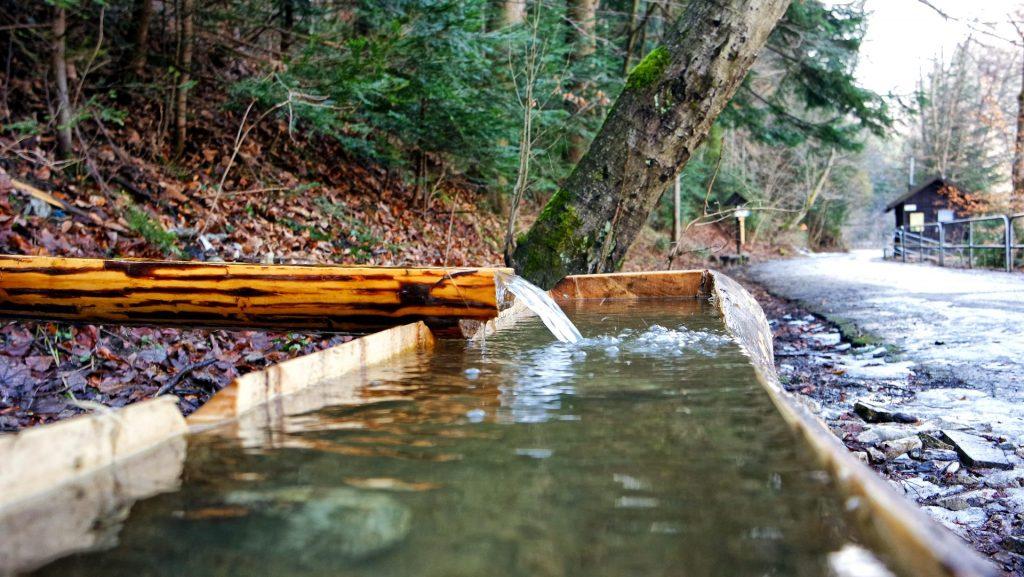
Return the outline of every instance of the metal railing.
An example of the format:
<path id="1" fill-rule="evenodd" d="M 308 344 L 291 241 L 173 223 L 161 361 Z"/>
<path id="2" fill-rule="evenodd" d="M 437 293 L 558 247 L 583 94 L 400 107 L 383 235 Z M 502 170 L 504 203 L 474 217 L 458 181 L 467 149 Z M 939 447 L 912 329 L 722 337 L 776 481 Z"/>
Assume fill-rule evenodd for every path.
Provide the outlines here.
<path id="1" fill-rule="evenodd" d="M 998 251 L 1002 253 L 1003 268 L 1008 272 L 1014 270 L 1014 250 L 1024 249 L 1024 244 L 1015 243 L 1014 225 L 1016 220 L 1024 220 L 1024 213 L 1010 215 L 996 215 L 928 223 L 916 227 L 912 230 L 905 226 L 897 227 L 893 240 L 892 257 L 907 262 L 934 262 L 940 266 L 945 266 L 950 256 L 957 256 L 962 260 L 966 259 L 967 266 L 973 269 L 976 258 L 976 251 Z M 1002 223 L 998 234 L 993 234 L 993 230 L 979 231 L 978 224 L 996 222 Z M 959 234 L 950 234 L 948 229 L 959 225 Z M 962 229 L 966 224 L 966 235 Z M 979 234 L 982 238 L 977 242 Z"/>

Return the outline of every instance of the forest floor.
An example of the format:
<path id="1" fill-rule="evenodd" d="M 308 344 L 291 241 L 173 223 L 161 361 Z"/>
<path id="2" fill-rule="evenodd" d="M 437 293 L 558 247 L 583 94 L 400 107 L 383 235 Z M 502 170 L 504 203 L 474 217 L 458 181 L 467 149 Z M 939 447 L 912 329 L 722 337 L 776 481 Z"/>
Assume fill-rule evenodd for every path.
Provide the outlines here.
<path id="1" fill-rule="evenodd" d="M 352 158 L 330 140 L 293 133 L 285 122 L 267 119 L 259 123 L 228 107 L 223 93 L 201 85 L 196 100 L 196 119 L 185 154 L 174 161 L 154 156 L 152 150 L 165 150 L 152 101 L 124 104 L 134 109 L 123 125 L 104 125 L 98 118 L 99 136 L 79 148 L 88 152 L 70 161 L 60 161 L 47 152 L 53 148 L 52 136 L 40 134 L 17 138 L 0 136 L 0 254 L 110 258 L 137 257 L 210 261 L 445 266 L 501 264 L 499 217 L 476 207 L 485 201 L 473 184 L 453 177 L 416 187 L 405 182 L 401 173 L 370 161 Z M 351 336 L 310 333 L 76 325 L 64 323 L 11 322 L 0 324 L 0 431 L 15 430 L 85 412 L 96 403 L 117 407 L 165 392 L 178 395 L 187 414 L 238 375 L 346 340 Z M 45 92 L 29 81 L 11 77 L 11 89 L 27 95 L 25 106 Z"/>
<path id="2" fill-rule="evenodd" d="M 488 209 L 486 191 L 459 176 L 412 185 L 404 172 L 350 156 L 329 140 L 292 133 L 285 122 L 267 119 L 257 123 L 227 106 L 222 93 L 197 93 L 196 120 L 185 155 L 175 161 L 153 156 L 152 150 L 165 150 L 155 119 L 160 115 L 145 102 L 120 126 L 103 126 L 79 158 L 64 162 L 51 157 L 52 137 L 41 133 L 15 139 L 0 135 L 0 254 L 107 258 L 130 257 L 240 262 L 444 266 L 500 266 L 504 219 Z M 0 431 L 11 431 L 72 416 L 102 405 L 118 407 L 163 393 L 176 394 L 186 415 L 238 375 L 348 340 L 351 336 L 314 333 L 101 326 L 40 322 L 0 322 Z M 728 234 L 714 226 L 697 227 L 673 268 L 705 267 L 709 256 L 728 247 Z M 631 254 L 627 268 L 665 268 L 665 234 L 647 229 Z M 37 97 L 42 89 L 12 77 L 12 88 Z M 525 207 L 519 224 L 524 228 L 541 207 L 535 202 Z"/>
<path id="3" fill-rule="evenodd" d="M 1018 408 L 1024 391 L 1020 385 L 1022 296 L 1024 279 L 998 272 L 954 270 L 879 261 L 876 253 L 856 252 L 758 264 L 738 275 L 764 308 L 774 333 L 777 368 L 786 390 L 811 398 L 820 415 L 850 450 L 930 514 L 1012 575 L 1024 575 L 1024 421 Z"/>

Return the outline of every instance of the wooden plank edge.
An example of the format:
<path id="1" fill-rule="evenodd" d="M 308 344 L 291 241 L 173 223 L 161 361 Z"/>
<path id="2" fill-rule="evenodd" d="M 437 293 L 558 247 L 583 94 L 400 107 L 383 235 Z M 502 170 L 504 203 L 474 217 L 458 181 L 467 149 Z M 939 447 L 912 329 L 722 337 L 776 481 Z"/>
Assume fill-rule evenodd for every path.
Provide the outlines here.
<path id="1" fill-rule="evenodd" d="M 195 432 L 231 421 L 280 397 L 302 391 L 352 371 L 383 362 L 408 351 L 431 349 L 435 343 L 434 335 L 423 322 L 419 321 L 366 335 L 328 349 L 275 364 L 261 371 L 252 372 L 237 378 L 186 419 L 190 431 Z"/>
<path id="2" fill-rule="evenodd" d="M 905 575 L 917 577 L 994 577 L 999 574 L 995 568 L 953 533 L 949 532 L 903 496 L 897 494 L 885 481 L 866 465 L 855 459 L 846 447 L 806 405 L 804 400 L 786 391 L 780 384 L 774 365 L 771 332 L 763 310 L 745 289 L 727 276 L 717 272 L 710 272 L 712 299 L 719 308 L 728 328 L 751 358 L 760 382 L 776 408 L 791 427 L 803 438 L 824 467 L 830 472 L 840 492 L 845 498 L 845 507 L 852 520 L 876 548 Z"/>
<path id="3" fill-rule="evenodd" d="M 568 276 L 561 280 L 549 292 L 556 301 L 591 299 L 683 298 L 705 298 L 709 296 L 710 274 L 709 270 L 682 270 L 670 271 L 627 272 Z"/>
<path id="4" fill-rule="evenodd" d="M 72 479 L 53 488 L 10 504 L 0 511 L 0 575 L 24 575 L 55 560 L 77 552 L 93 551 L 104 544 L 116 541 L 121 530 L 121 523 L 110 523 L 112 513 L 128 511 L 135 502 L 162 493 L 176 490 L 180 485 L 187 448 L 186 436 L 180 435 L 168 439 L 151 448 L 117 461 L 112 465 Z"/>
<path id="5" fill-rule="evenodd" d="M 177 399 L 171 395 L 131 404 L 120 409 L 111 409 L 75 417 L 54 423 L 34 427 L 0 436 L 0 509 L 55 488 L 69 481 L 94 472 L 153 448 L 170 439 L 184 434 L 187 430 L 185 420 L 177 406 Z"/>

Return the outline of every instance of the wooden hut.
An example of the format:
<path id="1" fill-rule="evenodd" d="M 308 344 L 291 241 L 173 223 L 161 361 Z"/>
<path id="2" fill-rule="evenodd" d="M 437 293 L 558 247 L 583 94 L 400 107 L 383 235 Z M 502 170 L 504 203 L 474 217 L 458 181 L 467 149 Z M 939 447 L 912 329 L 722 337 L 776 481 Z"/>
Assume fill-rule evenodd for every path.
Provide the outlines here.
<path id="1" fill-rule="evenodd" d="M 967 216 L 962 210 L 952 202 L 951 191 L 959 191 L 956 185 L 943 178 L 935 178 L 920 186 L 910 190 L 887 205 L 886 212 L 893 211 L 895 216 L 895 223 L 896 229 L 904 225 L 909 230 L 918 232 L 925 223 L 944 222 Z"/>

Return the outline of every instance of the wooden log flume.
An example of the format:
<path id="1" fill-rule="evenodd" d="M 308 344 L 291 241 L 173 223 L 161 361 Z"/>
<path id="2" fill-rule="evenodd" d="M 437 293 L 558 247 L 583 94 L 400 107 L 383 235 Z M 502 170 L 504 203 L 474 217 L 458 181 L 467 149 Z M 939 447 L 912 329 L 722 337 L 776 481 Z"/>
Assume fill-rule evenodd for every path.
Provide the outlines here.
<path id="1" fill-rule="evenodd" d="M 323 330 L 341 332 L 366 332 L 421 320 L 436 330 L 454 328 L 461 319 L 487 320 L 498 315 L 494 277 L 495 268 L 423 268 L 280 265 L 134 260 L 113 260 L 0 255 L 0 318 L 62 320 L 94 323 Z"/>

